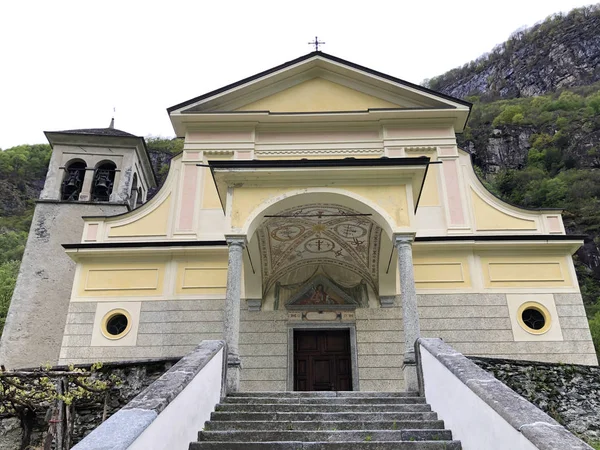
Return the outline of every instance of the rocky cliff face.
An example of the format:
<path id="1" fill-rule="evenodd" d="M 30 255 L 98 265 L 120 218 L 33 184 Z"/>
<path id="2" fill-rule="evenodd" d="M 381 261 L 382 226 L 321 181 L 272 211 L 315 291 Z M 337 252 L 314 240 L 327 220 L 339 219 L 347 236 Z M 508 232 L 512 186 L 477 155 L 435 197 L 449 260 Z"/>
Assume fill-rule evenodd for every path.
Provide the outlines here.
<path id="1" fill-rule="evenodd" d="M 473 156 L 474 161 L 477 166 L 481 167 L 487 172 L 496 172 L 502 168 L 519 169 L 525 166 L 527 159 L 528 152 L 531 147 L 530 140 L 535 131 L 532 127 L 504 127 L 502 128 L 491 128 L 478 136 L 478 140 L 468 139 L 469 140 L 459 138 L 459 145 Z"/>
<path id="2" fill-rule="evenodd" d="M 429 80 L 426 84 L 433 89 L 460 98 L 464 98 L 473 95 L 483 95 L 490 98 L 503 98 L 526 97 L 552 92 L 562 88 L 591 84 L 600 80 L 600 4 L 574 10 L 567 15 L 554 15 L 529 30 L 515 32 L 508 41 L 498 46 L 490 53 L 464 66 Z"/>

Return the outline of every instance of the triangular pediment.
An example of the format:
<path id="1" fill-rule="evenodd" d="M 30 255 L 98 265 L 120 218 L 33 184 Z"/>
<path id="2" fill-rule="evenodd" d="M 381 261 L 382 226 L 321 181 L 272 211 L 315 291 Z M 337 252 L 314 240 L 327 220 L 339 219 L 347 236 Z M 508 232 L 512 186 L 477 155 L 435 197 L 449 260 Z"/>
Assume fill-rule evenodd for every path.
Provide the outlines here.
<path id="1" fill-rule="evenodd" d="M 320 77 L 316 77 L 302 82 L 294 86 L 238 108 L 237 111 L 301 112 L 350 111 L 362 111 L 379 108 L 398 108 L 415 106 L 409 102 L 404 102 L 404 105 L 379 98 Z"/>
<path id="2" fill-rule="evenodd" d="M 235 113 L 267 112 L 272 114 L 296 112 L 300 113 L 345 112 L 404 109 L 448 109 L 469 110 L 469 103 L 372 70 L 321 52 L 312 53 L 172 107 L 167 110 L 172 115 L 202 113 Z"/>

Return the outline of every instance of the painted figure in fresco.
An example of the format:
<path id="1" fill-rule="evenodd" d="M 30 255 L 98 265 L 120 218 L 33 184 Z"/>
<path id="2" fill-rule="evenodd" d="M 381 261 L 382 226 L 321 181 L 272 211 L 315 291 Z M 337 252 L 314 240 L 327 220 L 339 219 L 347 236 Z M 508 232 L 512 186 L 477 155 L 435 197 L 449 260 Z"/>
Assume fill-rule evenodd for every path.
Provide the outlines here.
<path id="1" fill-rule="evenodd" d="M 330 295 L 325 289 L 324 284 L 317 284 L 313 289 L 312 294 L 307 293 L 306 297 L 294 303 L 301 305 L 330 305 L 345 304 L 344 300 L 333 294 Z"/>
<path id="2" fill-rule="evenodd" d="M 313 294 L 310 298 L 308 304 L 328 304 L 328 296 L 324 289 L 323 284 L 318 284 L 320 285 L 317 285 L 315 290 Z"/>

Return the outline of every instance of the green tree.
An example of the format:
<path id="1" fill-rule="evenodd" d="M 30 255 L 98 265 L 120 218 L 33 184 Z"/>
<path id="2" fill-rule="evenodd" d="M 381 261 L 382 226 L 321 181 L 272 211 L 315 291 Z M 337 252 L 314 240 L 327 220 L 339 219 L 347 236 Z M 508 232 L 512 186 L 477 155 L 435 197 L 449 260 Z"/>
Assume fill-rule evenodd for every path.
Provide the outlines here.
<path id="1" fill-rule="evenodd" d="M 20 261 L 11 261 L 0 264 L 0 334 L 2 332 L 5 322 L 13 291 L 15 286 L 20 264 Z"/>
<path id="2" fill-rule="evenodd" d="M 600 311 L 598 311 L 590 321 L 589 319 L 590 330 L 592 335 L 592 339 L 595 346 L 596 352 L 600 360 Z"/>
<path id="3" fill-rule="evenodd" d="M 24 231 L 9 231 L 0 234 L 0 264 L 15 260 L 20 261 L 22 257 L 27 239 L 28 233 Z"/>

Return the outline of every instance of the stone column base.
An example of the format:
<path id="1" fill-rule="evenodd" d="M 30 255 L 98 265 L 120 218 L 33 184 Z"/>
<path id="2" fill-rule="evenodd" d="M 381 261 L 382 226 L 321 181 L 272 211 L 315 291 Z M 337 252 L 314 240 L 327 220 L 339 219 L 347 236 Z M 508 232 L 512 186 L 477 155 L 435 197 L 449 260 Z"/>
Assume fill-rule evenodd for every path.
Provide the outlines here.
<path id="1" fill-rule="evenodd" d="M 227 363 L 227 378 L 226 383 L 227 389 L 226 394 L 237 392 L 239 391 L 240 383 L 240 375 L 242 366 L 239 357 L 235 357 L 229 356 Z"/>
<path id="2" fill-rule="evenodd" d="M 418 378 L 417 367 L 414 353 L 405 355 L 402 368 L 403 370 L 405 389 L 408 392 L 419 392 L 419 382 Z"/>

